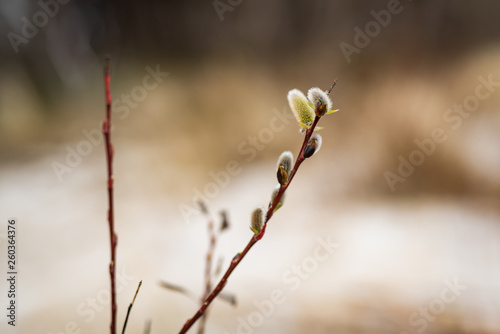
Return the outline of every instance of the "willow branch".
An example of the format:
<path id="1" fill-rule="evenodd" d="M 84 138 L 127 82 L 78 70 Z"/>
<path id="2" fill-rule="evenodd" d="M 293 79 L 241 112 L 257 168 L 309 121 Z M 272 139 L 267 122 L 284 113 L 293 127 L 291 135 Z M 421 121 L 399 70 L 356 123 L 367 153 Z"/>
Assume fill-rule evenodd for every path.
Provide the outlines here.
<path id="1" fill-rule="evenodd" d="M 112 100 L 110 92 L 110 63 L 109 58 L 106 58 L 104 69 L 105 92 L 106 104 L 106 117 L 103 122 L 102 130 L 104 135 L 106 152 L 107 172 L 108 208 L 108 219 L 110 243 L 111 260 L 109 266 L 109 270 L 111 285 L 111 323 L 110 328 L 111 334 L 116 334 L 116 313 L 117 309 L 116 302 L 116 276 L 115 272 L 116 260 L 116 254 L 117 236 L 114 229 L 114 211 L 113 188 L 114 179 L 113 176 L 113 163 L 114 149 L 111 140 L 111 110 Z"/>
<path id="2" fill-rule="evenodd" d="M 293 179 L 299 167 L 305 159 L 303 156 L 304 150 L 313 132 L 316 127 L 320 117 L 316 116 L 312 125 L 306 132 L 302 146 L 287 183 L 281 186 L 277 195 L 269 207 L 266 216 L 263 227 L 259 233 L 253 235 L 247 245 L 242 252 L 237 254 L 232 260 L 229 267 L 215 288 L 205 300 L 202 305 L 194 315 L 194 316 L 187 320 L 185 324 L 179 333 L 180 334 L 186 333 L 199 318 L 204 314 L 211 303 L 223 289 L 226 284 L 228 279 L 232 273 L 249 251 L 265 234 L 267 223 L 272 217 L 276 207 Z"/>

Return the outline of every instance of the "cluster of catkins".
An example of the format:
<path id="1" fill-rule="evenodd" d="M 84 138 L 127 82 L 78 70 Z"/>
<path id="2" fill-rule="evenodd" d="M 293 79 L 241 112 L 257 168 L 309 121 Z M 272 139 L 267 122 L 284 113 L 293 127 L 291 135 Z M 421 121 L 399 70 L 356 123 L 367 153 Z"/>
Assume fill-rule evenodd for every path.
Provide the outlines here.
<path id="1" fill-rule="evenodd" d="M 313 124 L 316 119 L 339 110 L 332 109 L 332 102 L 329 96 L 331 89 L 327 92 L 315 87 L 308 91 L 307 97 L 300 91 L 296 89 L 289 91 L 288 96 L 288 101 L 291 109 L 300 127 L 301 133 L 305 133 Z M 283 187 L 287 188 L 289 180 L 296 170 L 293 161 L 293 154 L 289 151 L 285 151 L 280 155 L 277 165 L 277 177 L 278 183 L 274 188 L 268 208 L 270 208 Z M 322 143 L 322 137 L 317 133 L 310 136 L 308 141 L 298 157 L 301 161 L 310 157 L 314 154 L 319 151 Z M 256 234 L 260 233 L 264 225 L 270 217 L 265 217 L 265 212 L 263 207 L 259 207 L 252 212 L 250 229 Z M 272 212 L 278 210 L 284 203 L 285 192 L 283 191 L 281 197 Z M 315 131 L 322 128 L 316 127 Z"/>

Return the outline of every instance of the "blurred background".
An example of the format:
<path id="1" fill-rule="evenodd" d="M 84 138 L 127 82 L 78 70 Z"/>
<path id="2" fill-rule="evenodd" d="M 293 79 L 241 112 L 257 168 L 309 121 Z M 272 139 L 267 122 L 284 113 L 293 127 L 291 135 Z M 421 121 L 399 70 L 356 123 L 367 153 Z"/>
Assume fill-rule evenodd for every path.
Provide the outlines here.
<path id="1" fill-rule="evenodd" d="M 0 260 L 6 264 L 7 218 L 16 217 L 18 224 L 18 322 L 15 328 L 1 321 L 1 333 L 105 333 L 109 327 L 109 256 L 105 156 L 100 128 L 104 113 L 103 65 L 106 54 L 111 57 L 115 162 L 115 211 L 118 240 L 118 325 L 120 329 L 139 280 L 144 280 L 128 325 L 128 333 L 141 333 L 149 320 L 152 333 L 176 333 L 197 308 L 200 301 L 160 287 L 160 280 L 180 285 L 199 296 L 203 288 L 204 257 L 208 246 L 207 223 L 195 204 L 196 198 L 204 200 L 218 225 L 220 210 L 226 210 L 232 227 L 219 236 L 215 258 L 223 257 L 223 269 L 250 239 L 249 218 L 254 207 L 267 205 L 276 180 L 276 159 L 286 149 L 298 154 L 303 136 L 288 107 L 287 92 L 292 89 L 329 88 L 334 78 L 339 80 L 331 95 L 338 112 L 321 120 L 322 150 L 303 164 L 288 191 L 285 205 L 272 219 L 265 237 L 256 245 L 233 274 L 224 290 L 236 294 L 237 307 L 215 300 L 211 308 L 205 333 L 500 333 L 500 67 L 500 3 L 493 1 L 266 1 L 262 0 L 170 1 L 1 1 L 0 78 Z M 2 278 L 0 301 L 7 305 L 6 280 Z"/>

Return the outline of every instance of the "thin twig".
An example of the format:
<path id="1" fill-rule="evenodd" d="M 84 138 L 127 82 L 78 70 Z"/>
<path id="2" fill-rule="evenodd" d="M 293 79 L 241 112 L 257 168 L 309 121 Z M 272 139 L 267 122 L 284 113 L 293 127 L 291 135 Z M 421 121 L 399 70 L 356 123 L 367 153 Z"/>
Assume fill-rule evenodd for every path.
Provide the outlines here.
<path id="1" fill-rule="evenodd" d="M 303 156 L 304 150 L 311 136 L 319 121 L 320 117 L 316 116 L 313 123 L 310 128 L 306 131 L 304 141 L 287 183 L 285 185 L 281 185 L 279 192 L 272 203 L 269 207 L 266 216 L 263 227 L 259 233 L 253 235 L 244 250 L 233 258 L 229 267 L 215 288 L 205 300 L 202 305 L 192 318 L 188 319 L 179 333 L 180 334 L 186 333 L 195 322 L 205 313 L 207 308 L 222 290 L 226 284 L 229 277 L 241 261 L 255 244 L 264 236 L 268 221 L 270 220 L 274 212 L 284 193 L 290 184 L 300 166 L 305 159 Z"/>
<path id="2" fill-rule="evenodd" d="M 207 227 L 209 239 L 209 244 L 208 249 L 206 254 L 205 267 L 205 278 L 204 276 L 205 284 L 205 290 L 203 294 L 201 299 L 202 305 L 207 296 L 209 295 L 212 289 L 212 284 L 211 280 L 212 272 L 212 266 L 213 258 L 217 240 L 217 235 L 215 234 L 214 223 L 212 218 L 206 208 L 205 204 L 201 204 L 202 210 L 207 219 Z M 198 330 L 198 334 L 203 334 L 205 330 L 205 326 L 208 313 L 207 310 L 201 317 Z"/>
<path id="3" fill-rule="evenodd" d="M 106 107 L 106 117 L 103 122 L 102 130 L 105 138 L 105 142 L 107 163 L 107 179 L 108 201 L 109 205 L 108 212 L 108 219 L 110 240 L 111 258 L 109 270 L 111 285 L 111 324 L 110 326 L 111 334 L 116 334 L 116 313 L 117 309 L 116 302 L 115 268 L 116 264 L 116 254 L 117 236 L 114 229 L 114 212 L 113 189 L 114 178 L 113 177 L 113 163 L 114 149 L 111 140 L 111 110 L 112 100 L 110 92 L 110 61 L 108 56 L 105 61 L 104 72 Z"/>
<path id="4" fill-rule="evenodd" d="M 337 79 L 335 79 L 332 84 L 328 91 L 327 90 L 327 95 L 329 95 L 335 86 L 337 82 Z"/>
<path id="5" fill-rule="evenodd" d="M 128 308 L 122 331 L 122 334 L 124 334 L 126 329 L 127 324 L 130 313 L 133 306 L 138 293 L 140 288 L 142 284 L 142 280 L 141 280 L 138 285 L 137 289 L 133 298 L 133 299 Z"/>
<path id="6" fill-rule="evenodd" d="M 195 300 L 199 298 L 191 291 L 181 286 L 164 281 L 160 281 L 158 284 L 162 287 L 167 289 L 170 290 L 178 292 L 187 296 Z"/>
<path id="7" fill-rule="evenodd" d="M 178 285 L 172 284 L 168 282 L 164 281 L 160 281 L 159 284 L 160 286 L 169 290 L 175 291 L 184 295 L 192 300 L 197 302 L 199 301 L 199 297 L 195 295 L 195 293 L 185 288 Z M 230 305 L 235 306 L 237 302 L 236 298 L 233 294 L 229 293 L 222 293 L 222 292 L 218 295 L 218 299 L 219 299 L 230 304 Z"/>

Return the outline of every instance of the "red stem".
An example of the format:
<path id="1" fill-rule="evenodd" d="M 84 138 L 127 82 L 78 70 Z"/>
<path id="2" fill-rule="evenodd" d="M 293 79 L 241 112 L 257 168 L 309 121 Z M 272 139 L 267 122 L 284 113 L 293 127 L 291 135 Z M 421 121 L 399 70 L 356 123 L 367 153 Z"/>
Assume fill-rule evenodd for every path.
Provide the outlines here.
<path id="1" fill-rule="evenodd" d="M 215 288 L 205 300 L 202 305 L 192 318 L 188 319 L 179 333 L 180 334 L 186 333 L 190 328 L 205 312 L 208 307 L 223 289 L 227 282 L 227 280 L 237 266 L 253 246 L 255 244 L 264 236 L 267 225 L 267 223 L 271 218 L 278 203 L 294 177 L 298 169 L 304 160 L 303 153 L 306 146 L 320 118 L 316 116 L 312 125 L 306 132 L 303 144 L 295 162 L 293 169 L 289 176 L 288 181 L 284 186 L 281 186 L 277 195 L 267 211 L 266 217 L 263 228 L 258 234 L 254 234 L 243 251 L 234 257 L 229 267 Z"/>
<path id="2" fill-rule="evenodd" d="M 110 71 L 109 58 L 107 58 L 105 62 L 104 72 L 106 107 L 106 117 L 103 122 L 103 133 L 105 138 L 105 142 L 107 163 L 107 179 L 108 201 L 109 205 L 108 212 L 108 219 L 110 240 L 111 256 L 111 261 L 109 266 L 109 270 L 111 285 L 111 324 L 110 326 L 111 334 L 116 334 L 116 313 L 117 309 L 116 302 L 115 273 L 117 237 L 114 230 L 114 212 L 113 189 L 113 183 L 114 183 L 112 166 L 113 162 L 114 150 L 111 140 L 111 110 L 112 100 L 110 92 Z"/>

